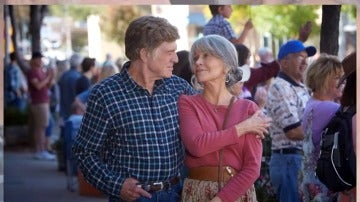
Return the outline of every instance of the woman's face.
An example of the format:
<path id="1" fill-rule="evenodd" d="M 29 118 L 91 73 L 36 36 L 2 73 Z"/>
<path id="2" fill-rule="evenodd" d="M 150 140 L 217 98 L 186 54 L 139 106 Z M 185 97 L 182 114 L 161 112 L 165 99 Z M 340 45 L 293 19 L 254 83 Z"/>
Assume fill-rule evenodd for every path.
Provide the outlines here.
<path id="1" fill-rule="evenodd" d="M 344 74 L 342 71 L 338 71 L 338 72 L 330 74 L 326 80 L 327 83 L 325 89 L 326 87 L 327 92 L 326 93 L 335 99 L 340 98 L 342 95 L 343 90 L 344 86 L 344 84 L 343 84 L 339 86 L 339 83 L 341 79 Z"/>
<path id="2" fill-rule="evenodd" d="M 196 51 L 193 58 L 192 58 L 194 65 L 193 69 L 198 82 L 204 84 L 209 83 L 207 82 L 214 83 L 224 83 L 225 81 L 225 67 L 224 63 L 221 59 L 207 53 L 200 51 Z"/>

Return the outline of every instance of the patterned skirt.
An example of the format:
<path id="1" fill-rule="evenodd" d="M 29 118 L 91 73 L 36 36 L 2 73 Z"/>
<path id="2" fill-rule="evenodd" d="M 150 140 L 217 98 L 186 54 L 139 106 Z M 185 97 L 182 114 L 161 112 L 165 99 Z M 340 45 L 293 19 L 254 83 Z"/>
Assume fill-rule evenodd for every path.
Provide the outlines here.
<path id="1" fill-rule="evenodd" d="M 184 202 L 207 202 L 213 199 L 216 195 L 218 191 L 218 183 L 216 182 L 208 181 L 204 181 L 186 178 L 184 182 L 181 201 Z M 236 202 L 257 202 L 256 194 L 254 186 L 252 185 L 247 191 L 245 195 L 240 197 Z"/>

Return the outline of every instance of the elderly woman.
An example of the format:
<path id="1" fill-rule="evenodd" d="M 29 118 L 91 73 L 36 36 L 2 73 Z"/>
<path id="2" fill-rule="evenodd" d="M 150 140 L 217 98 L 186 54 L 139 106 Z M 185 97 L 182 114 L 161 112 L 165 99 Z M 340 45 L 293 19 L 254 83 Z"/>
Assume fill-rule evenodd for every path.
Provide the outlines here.
<path id="1" fill-rule="evenodd" d="M 203 88 L 200 94 L 188 96 L 184 95 L 180 96 L 178 101 L 181 136 L 186 149 L 185 163 L 189 170 L 189 176 L 185 179 L 182 195 L 182 201 L 256 201 L 256 195 L 253 184 L 259 176 L 262 152 L 262 141 L 256 136 L 262 136 L 266 132 L 271 120 L 263 115 L 256 104 L 250 100 L 238 98 L 232 94 L 232 87 L 239 82 L 243 83 L 247 78 L 242 74 L 244 69 L 238 67 L 237 53 L 233 44 L 221 36 L 215 35 L 208 35 L 195 41 L 190 52 L 190 62 L 197 81 Z"/>
<path id="2" fill-rule="evenodd" d="M 306 105 L 302 121 L 302 125 L 305 136 L 303 147 L 304 153 L 304 159 L 302 163 L 302 171 L 303 179 L 301 184 L 301 188 L 303 193 L 303 201 L 333 201 L 334 193 L 329 192 L 327 188 L 321 183 L 315 174 L 316 165 L 319 155 L 320 150 L 321 134 L 323 129 L 334 115 L 339 108 L 340 105 L 336 102 L 342 95 L 343 85 L 338 84 L 344 74 L 343 67 L 340 60 L 335 56 L 324 54 L 311 64 L 307 70 L 305 78 L 305 83 L 311 92 L 312 96 Z"/>

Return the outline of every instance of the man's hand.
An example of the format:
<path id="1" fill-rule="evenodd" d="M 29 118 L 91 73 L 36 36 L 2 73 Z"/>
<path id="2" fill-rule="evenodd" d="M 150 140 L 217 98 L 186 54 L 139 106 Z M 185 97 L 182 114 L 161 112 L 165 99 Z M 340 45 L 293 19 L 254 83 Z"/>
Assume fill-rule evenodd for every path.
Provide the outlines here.
<path id="1" fill-rule="evenodd" d="M 151 194 L 147 192 L 139 186 L 136 185 L 139 183 L 136 179 L 132 178 L 127 178 L 124 182 L 120 191 L 120 196 L 123 200 L 128 201 L 134 201 L 140 197 L 143 196 L 149 198 L 151 198 Z"/>
<path id="2" fill-rule="evenodd" d="M 305 42 L 308 38 L 310 34 L 312 31 L 312 23 L 311 21 L 307 21 L 304 25 L 300 27 L 299 31 L 299 35 L 298 39 L 303 42 Z"/>

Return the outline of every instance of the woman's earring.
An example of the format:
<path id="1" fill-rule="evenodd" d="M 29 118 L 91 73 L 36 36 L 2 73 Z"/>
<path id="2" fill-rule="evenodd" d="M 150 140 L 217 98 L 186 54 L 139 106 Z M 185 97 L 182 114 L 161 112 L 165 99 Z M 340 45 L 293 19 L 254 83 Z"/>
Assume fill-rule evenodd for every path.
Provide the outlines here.
<path id="1" fill-rule="evenodd" d="M 230 78 L 229 73 L 226 73 L 225 78 L 225 83 L 229 83 L 230 82 Z"/>

